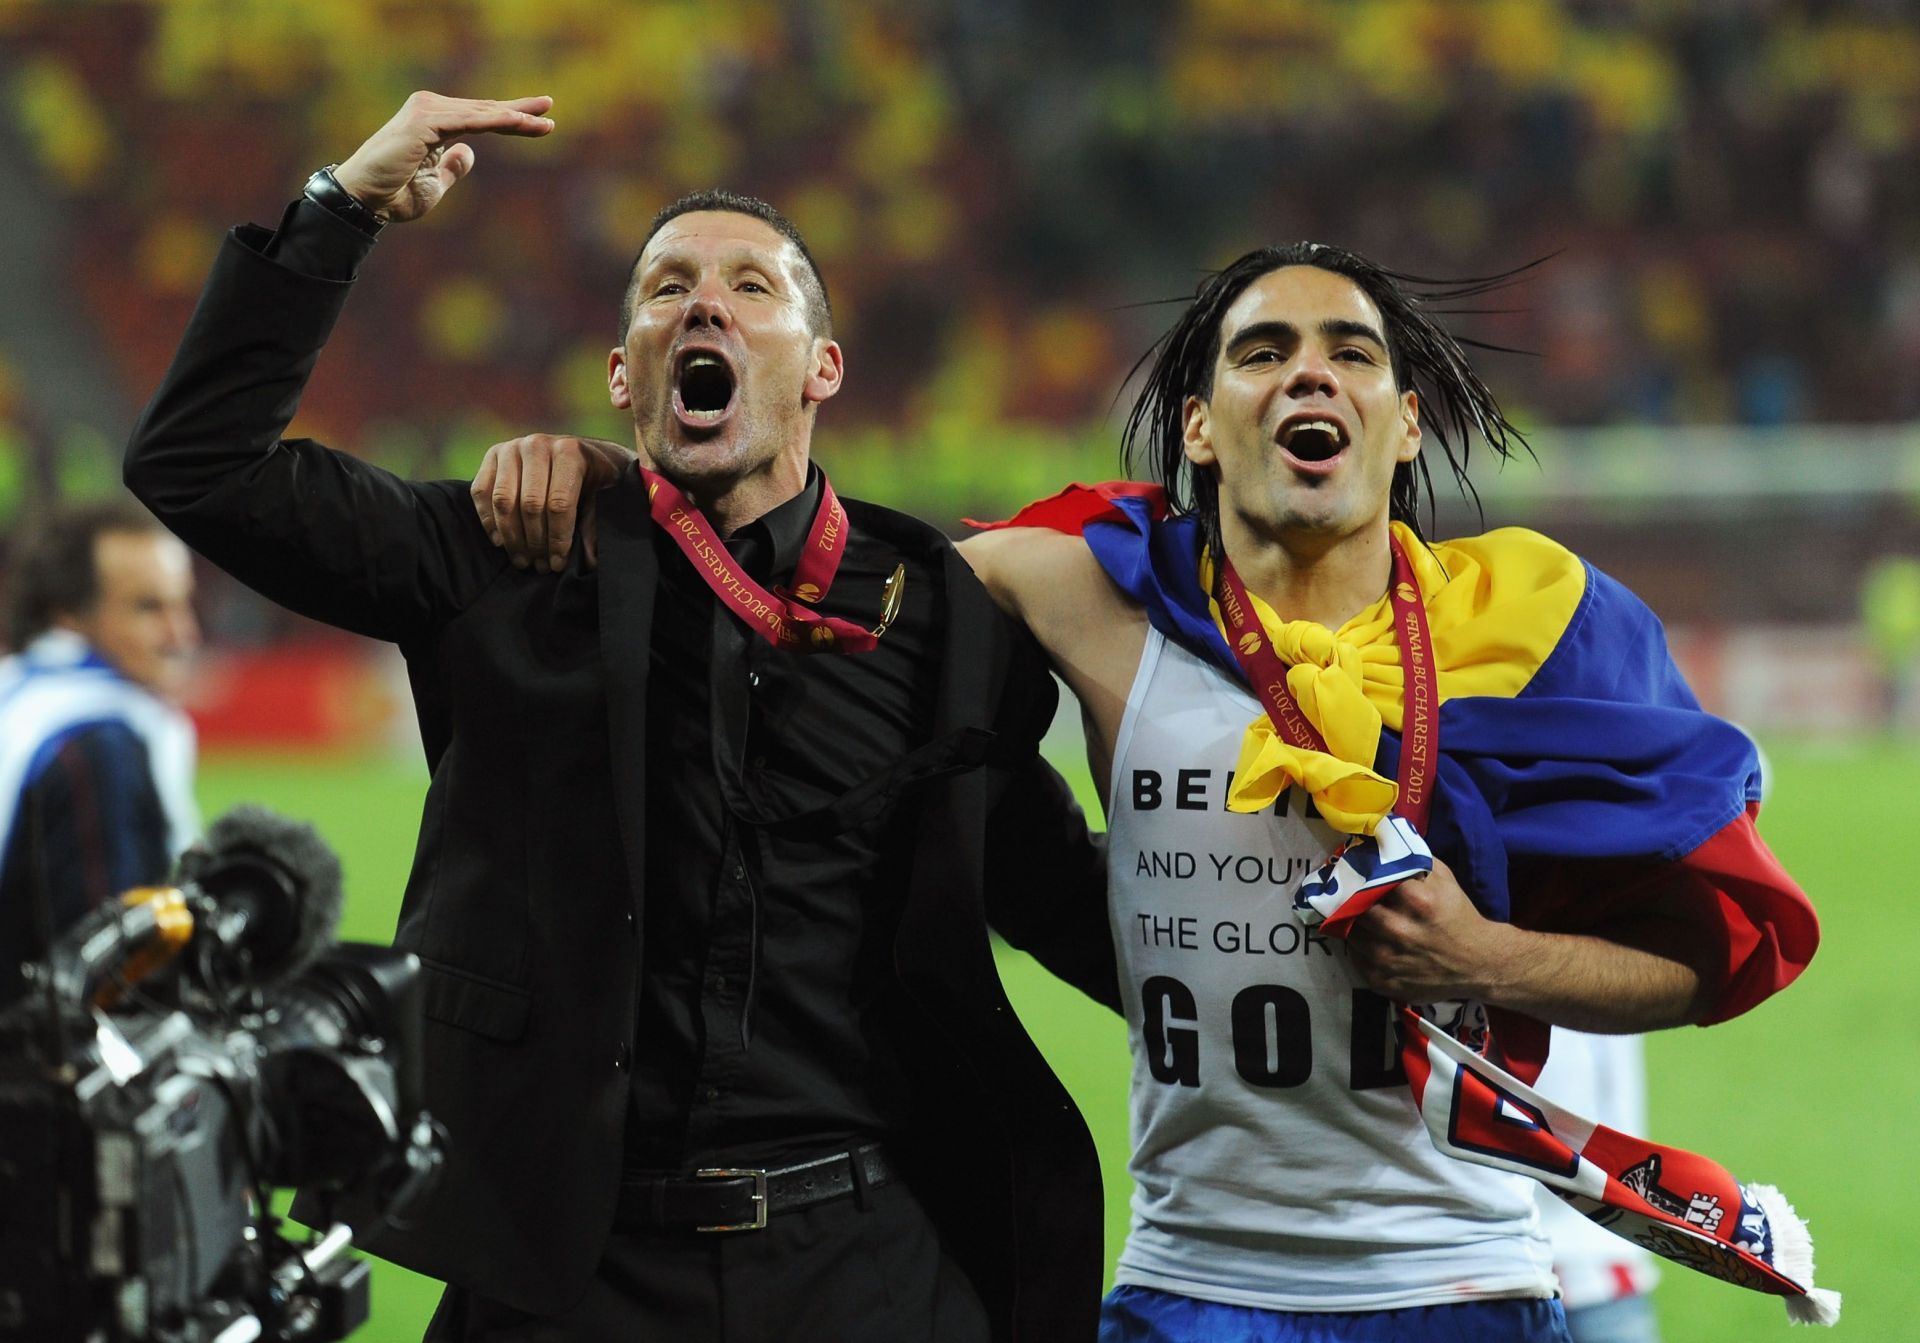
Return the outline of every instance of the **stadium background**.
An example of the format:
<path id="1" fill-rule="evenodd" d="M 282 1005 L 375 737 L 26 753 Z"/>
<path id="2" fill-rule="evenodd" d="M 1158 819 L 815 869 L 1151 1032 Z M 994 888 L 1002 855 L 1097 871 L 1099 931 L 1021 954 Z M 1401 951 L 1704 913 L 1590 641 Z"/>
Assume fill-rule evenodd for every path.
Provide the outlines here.
<path id="1" fill-rule="evenodd" d="M 1760 736 L 1775 767 L 1763 831 L 1821 905 L 1823 954 L 1794 991 L 1735 1024 L 1651 1043 L 1653 1132 L 1784 1187 L 1816 1228 L 1824 1282 L 1849 1294 L 1845 1329 L 1863 1340 L 1910 1337 L 1920 1298 L 1906 1240 L 1920 1165 L 1903 1127 L 1920 1106 L 1910 882 L 1920 651 L 1920 33 L 1905 0 L 1191 1 L 1084 6 L 1060 0 L 814 0 L 810 4 L 430 0 L 0 0 L 0 528 L 44 504 L 115 489 L 117 449 L 171 352 L 221 232 L 242 219 L 271 223 L 311 168 L 343 157 L 416 87 L 483 96 L 553 93 L 560 132 L 543 144 L 482 143 L 477 174 L 428 220 L 384 239 L 319 371 L 298 429 L 411 474 L 468 476 L 492 440 L 536 428 L 620 433 L 601 382 L 625 265 L 651 211 L 683 190 L 721 183 L 780 202 L 806 232 L 832 284 L 850 376 L 816 440 L 837 484 L 953 524 L 1116 469 L 1118 397 L 1129 369 L 1206 267 L 1269 238 L 1322 237 L 1425 275 L 1484 275 L 1550 257 L 1457 326 L 1517 354 L 1486 354 L 1481 367 L 1533 434 L 1539 460 L 1479 476 L 1488 522 L 1523 521 L 1558 535 L 1633 585 L 1661 612 L 1701 696 Z M 349 936 L 386 937 L 408 860 L 424 777 L 399 674 L 387 652 L 302 623 L 203 573 L 207 661 L 196 693 L 208 813 L 245 798 L 314 819 L 345 856 Z M 1124 1230 L 1125 1046 L 1120 1026 L 1008 956 L 1008 983 L 1084 1104 L 1109 1161 L 1111 1249 Z M 1783 1334 L 1778 1306 L 1673 1271 L 1658 1296 L 1670 1340 L 1747 1340 Z M 383 1269 L 368 1340 L 417 1338 L 432 1287 Z M 1451 500 L 1438 530 L 1479 525 Z"/>

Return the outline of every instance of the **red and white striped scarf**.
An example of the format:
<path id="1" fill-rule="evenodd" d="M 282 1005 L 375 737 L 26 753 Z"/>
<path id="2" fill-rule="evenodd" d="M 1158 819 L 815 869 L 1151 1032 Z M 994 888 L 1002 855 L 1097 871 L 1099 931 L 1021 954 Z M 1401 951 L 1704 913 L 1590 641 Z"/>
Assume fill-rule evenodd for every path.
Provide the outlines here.
<path id="1" fill-rule="evenodd" d="M 1776 1187 L 1741 1183 L 1721 1165 L 1699 1154 L 1651 1142 L 1583 1118 L 1536 1092 L 1493 1060 L 1497 1046 L 1481 1003 L 1456 1002 L 1415 1006 L 1401 1004 L 1401 1053 L 1414 1102 L 1437 1149 L 1458 1159 L 1534 1178 L 1591 1221 L 1668 1260 L 1749 1289 L 1782 1296 L 1791 1321 L 1832 1325 L 1840 1316 L 1840 1294 L 1814 1287 L 1813 1245 L 1806 1225 Z M 1355 837 L 1300 887 L 1294 901 L 1296 916 L 1324 936 L 1346 937 L 1361 914 L 1402 882 L 1431 872 L 1432 858 L 1419 832 L 1403 817 L 1393 816 L 1371 837 Z"/>

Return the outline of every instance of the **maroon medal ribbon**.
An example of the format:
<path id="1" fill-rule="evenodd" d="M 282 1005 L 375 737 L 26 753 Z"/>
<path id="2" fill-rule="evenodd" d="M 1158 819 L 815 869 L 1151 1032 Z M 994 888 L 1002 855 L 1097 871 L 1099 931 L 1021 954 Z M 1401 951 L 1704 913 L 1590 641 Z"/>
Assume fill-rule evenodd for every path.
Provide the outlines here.
<path id="1" fill-rule="evenodd" d="M 801 603 L 818 603 L 828 594 L 842 558 L 848 530 L 846 514 L 823 472 L 821 476 L 822 495 L 790 586 L 769 591 L 739 567 L 704 515 L 670 481 L 643 466 L 638 468 L 648 490 L 650 514 L 693 565 L 723 606 L 775 647 L 802 653 L 855 653 L 872 651 L 898 612 L 904 585 L 904 566 L 898 566 L 886 585 L 881 623 L 871 631 L 846 620 L 817 613 Z"/>
<path id="2" fill-rule="evenodd" d="M 1431 810 L 1433 763 L 1437 757 L 1439 736 L 1435 701 L 1437 692 L 1428 624 L 1416 577 L 1398 537 L 1390 537 L 1393 561 L 1390 590 L 1404 682 L 1402 738 L 1397 775 L 1398 795 L 1394 810 L 1424 835 Z M 1285 683 L 1288 665 L 1278 656 L 1231 561 L 1222 556 L 1218 597 L 1229 645 L 1277 732 L 1295 748 L 1329 753 L 1324 737 L 1305 714 Z"/>
<path id="3" fill-rule="evenodd" d="M 775 589 L 783 597 L 794 597 L 814 605 L 824 598 L 831 586 L 842 557 L 847 530 L 846 514 L 823 471 L 820 476 L 822 496 L 789 586 Z"/>

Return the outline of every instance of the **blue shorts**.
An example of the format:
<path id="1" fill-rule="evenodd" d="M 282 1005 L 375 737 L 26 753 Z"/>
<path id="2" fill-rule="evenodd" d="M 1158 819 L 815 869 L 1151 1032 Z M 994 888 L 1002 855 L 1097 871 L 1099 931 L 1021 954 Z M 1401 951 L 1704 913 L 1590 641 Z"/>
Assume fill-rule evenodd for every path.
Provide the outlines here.
<path id="1" fill-rule="evenodd" d="M 1098 1343 L 1491 1343 L 1571 1343 L 1560 1302 L 1552 1299 L 1518 1299 L 1468 1302 L 1393 1310 L 1353 1312 L 1283 1312 L 1209 1302 L 1153 1289 L 1122 1285 L 1110 1292 L 1103 1303 Z"/>

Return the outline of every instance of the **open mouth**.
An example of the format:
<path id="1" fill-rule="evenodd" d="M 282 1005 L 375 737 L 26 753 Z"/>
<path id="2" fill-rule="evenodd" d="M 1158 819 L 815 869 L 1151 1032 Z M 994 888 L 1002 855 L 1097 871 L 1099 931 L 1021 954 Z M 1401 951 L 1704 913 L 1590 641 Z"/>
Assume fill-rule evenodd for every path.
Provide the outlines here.
<path id="1" fill-rule="evenodd" d="M 684 422 L 696 426 L 716 424 L 727 414 L 733 402 L 735 387 L 734 371 L 723 357 L 711 351 L 692 350 L 679 360 L 674 394 L 675 406 Z"/>
<path id="2" fill-rule="evenodd" d="M 1338 456 L 1348 444 L 1347 432 L 1339 423 L 1331 419 L 1301 418 L 1282 426 L 1279 441 L 1282 448 L 1292 457 L 1306 463 L 1326 463 Z"/>

